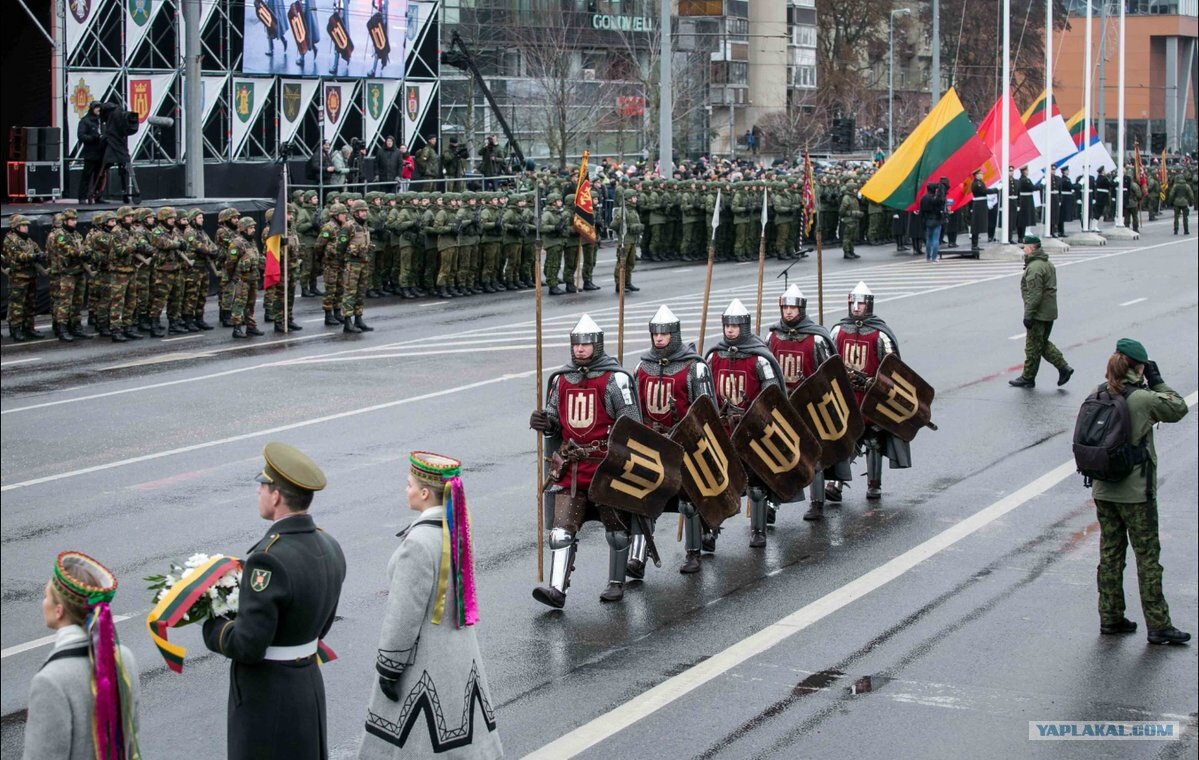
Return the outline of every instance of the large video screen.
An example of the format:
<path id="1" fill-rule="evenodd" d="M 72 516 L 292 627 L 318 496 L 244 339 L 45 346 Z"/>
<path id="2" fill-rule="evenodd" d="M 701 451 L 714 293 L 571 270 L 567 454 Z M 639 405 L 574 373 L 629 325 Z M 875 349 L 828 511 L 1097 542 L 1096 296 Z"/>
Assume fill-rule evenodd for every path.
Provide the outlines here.
<path id="1" fill-rule="evenodd" d="M 409 16 L 418 9 L 406 0 L 279 0 L 247 0 L 245 6 L 242 72 L 248 74 L 344 77 L 403 78 Z M 416 18 L 411 18 L 414 33 Z"/>

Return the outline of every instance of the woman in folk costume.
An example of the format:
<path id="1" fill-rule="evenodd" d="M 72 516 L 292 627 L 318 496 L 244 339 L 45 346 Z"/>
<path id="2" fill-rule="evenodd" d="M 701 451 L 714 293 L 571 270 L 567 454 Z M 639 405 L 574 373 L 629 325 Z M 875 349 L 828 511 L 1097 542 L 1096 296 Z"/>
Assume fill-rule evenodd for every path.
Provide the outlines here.
<path id="1" fill-rule="evenodd" d="M 420 451 L 411 453 L 406 492 L 409 508 L 421 514 L 399 537 L 401 542 L 388 563 L 389 594 L 376 663 L 378 680 L 371 696 L 360 758 L 498 758 L 503 754 L 474 627 L 479 619 L 474 576 L 470 518 L 460 477 L 461 463 L 448 457 Z"/>
<path id="2" fill-rule="evenodd" d="M 118 641 L 109 605 L 119 584 L 112 572 L 91 557 L 78 552 L 62 552 L 57 558 L 53 573 L 44 590 L 42 609 L 47 627 L 57 631 L 53 651 L 33 679 L 30 692 L 24 742 L 24 759 L 33 760 L 52 758 L 56 760 L 134 760 L 141 757 L 137 743 L 138 667 L 131 652 Z"/>

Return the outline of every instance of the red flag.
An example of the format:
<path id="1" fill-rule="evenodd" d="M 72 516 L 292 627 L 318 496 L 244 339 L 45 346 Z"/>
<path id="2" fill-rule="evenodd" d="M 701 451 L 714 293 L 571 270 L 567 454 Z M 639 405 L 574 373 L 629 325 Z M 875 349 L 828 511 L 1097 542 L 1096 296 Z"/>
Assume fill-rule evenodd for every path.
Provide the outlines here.
<path id="1" fill-rule="evenodd" d="M 816 206 L 814 190 L 814 180 L 810 155 L 805 150 L 805 169 L 802 190 L 803 218 L 803 231 L 805 236 L 810 236 L 816 217 Z"/>
<path id="2" fill-rule="evenodd" d="M 979 125 L 978 134 L 991 151 L 993 157 L 984 166 L 983 180 L 989 187 L 1001 179 L 1004 168 L 1000 166 L 1002 154 L 1002 95 Z M 1023 166 L 1034 160 L 1040 155 L 1015 105 L 1014 99 L 1009 99 L 1009 132 L 1010 142 L 1009 165 L 1017 167 Z"/>
<path id="3" fill-rule="evenodd" d="M 579 171 L 579 180 L 576 191 L 574 206 L 573 226 L 583 238 L 592 243 L 596 242 L 597 238 L 594 222 L 594 203 L 591 188 L 591 184 L 587 176 L 587 170 L 589 151 L 584 151 Z"/>

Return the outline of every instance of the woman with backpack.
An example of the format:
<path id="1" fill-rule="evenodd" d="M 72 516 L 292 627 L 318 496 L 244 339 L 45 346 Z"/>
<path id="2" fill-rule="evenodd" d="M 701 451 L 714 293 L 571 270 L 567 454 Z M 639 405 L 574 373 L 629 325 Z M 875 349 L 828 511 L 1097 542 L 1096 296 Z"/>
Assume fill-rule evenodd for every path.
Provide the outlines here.
<path id="1" fill-rule="evenodd" d="M 1190 640 L 1190 635 L 1172 626 L 1167 603 L 1163 595 L 1156 495 L 1156 453 L 1153 440 L 1153 426 L 1160 422 L 1177 422 L 1187 414 L 1188 406 L 1178 393 L 1164 383 L 1156 363 L 1150 360 L 1143 345 L 1135 340 L 1121 338 L 1108 362 L 1105 383 L 1088 401 L 1122 398 L 1126 408 L 1125 416 L 1127 429 L 1127 448 L 1131 447 L 1131 456 L 1122 457 L 1133 464 L 1131 471 L 1118 480 L 1093 477 L 1093 493 L 1101 535 L 1097 575 L 1101 635 L 1135 633 L 1137 624 L 1124 617 L 1123 579 L 1127 547 L 1131 543 L 1136 559 L 1140 596 L 1150 644 L 1183 644 Z"/>

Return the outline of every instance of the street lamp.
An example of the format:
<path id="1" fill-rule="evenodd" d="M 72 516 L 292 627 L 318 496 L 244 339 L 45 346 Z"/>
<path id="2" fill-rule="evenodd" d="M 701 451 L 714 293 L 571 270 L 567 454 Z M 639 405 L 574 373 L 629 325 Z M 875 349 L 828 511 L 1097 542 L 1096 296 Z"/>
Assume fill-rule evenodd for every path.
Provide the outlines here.
<path id="1" fill-rule="evenodd" d="M 888 158 L 893 152 L 893 108 L 894 86 L 894 20 L 897 15 L 909 16 L 911 12 L 908 8 L 892 9 L 889 18 L 889 80 L 888 103 Z"/>

